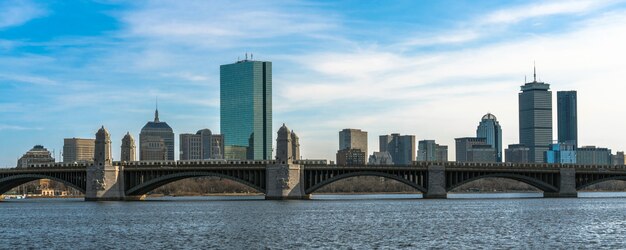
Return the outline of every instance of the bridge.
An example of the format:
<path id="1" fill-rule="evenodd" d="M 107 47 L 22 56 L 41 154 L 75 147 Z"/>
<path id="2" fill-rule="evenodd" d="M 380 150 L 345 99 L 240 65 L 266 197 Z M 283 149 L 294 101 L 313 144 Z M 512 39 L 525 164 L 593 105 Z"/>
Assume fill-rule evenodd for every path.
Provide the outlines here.
<path id="1" fill-rule="evenodd" d="M 502 178 L 520 181 L 543 191 L 545 197 L 577 197 L 577 192 L 591 185 L 612 180 L 626 180 L 626 166 L 596 166 L 545 164 L 515 164 L 436 162 L 417 162 L 412 165 L 399 166 L 395 165 L 376 165 L 346 166 L 328 165 L 321 161 L 295 161 L 288 165 L 277 161 L 152 161 L 150 162 L 113 162 L 110 167 L 115 169 L 98 175 L 108 177 L 100 180 L 94 170 L 94 164 L 64 164 L 34 165 L 30 168 L 0 169 L 0 194 L 33 180 L 48 179 L 63 183 L 85 194 L 85 200 L 141 200 L 151 191 L 163 185 L 187 178 L 210 176 L 233 180 L 266 195 L 266 199 L 307 199 L 317 190 L 332 183 L 348 178 L 362 176 L 375 176 L 394 180 L 409 186 L 422 193 L 425 198 L 447 198 L 447 193 L 460 186 L 484 178 Z"/>
<path id="2" fill-rule="evenodd" d="M 325 186 L 346 178 L 362 176 L 376 176 L 394 180 L 409 186 L 422 193 L 424 198 L 439 199 L 447 198 L 447 193 L 460 186 L 484 178 L 504 178 L 523 182 L 544 192 L 544 197 L 577 197 L 577 192 L 591 185 L 612 180 L 626 180 L 626 166 L 538 164 L 482 163 L 436 162 L 416 162 L 410 165 L 375 165 L 345 166 L 329 165 L 324 161 L 299 160 L 297 143 L 292 144 L 289 130 L 283 125 L 278 133 L 276 160 L 256 161 L 196 160 L 198 161 L 147 161 L 113 162 L 111 155 L 111 140 L 108 132 L 103 126 L 96 134 L 94 157 L 92 162 L 67 164 L 60 163 L 50 164 L 34 164 L 26 168 L 0 169 L 0 194 L 33 180 L 48 179 L 63 183 L 85 194 L 85 200 L 90 201 L 115 200 L 141 200 L 151 191 L 166 184 L 187 178 L 213 176 L 233 180 L 264 194 L 266 199 L 308 199 L 312 193 Z"/>

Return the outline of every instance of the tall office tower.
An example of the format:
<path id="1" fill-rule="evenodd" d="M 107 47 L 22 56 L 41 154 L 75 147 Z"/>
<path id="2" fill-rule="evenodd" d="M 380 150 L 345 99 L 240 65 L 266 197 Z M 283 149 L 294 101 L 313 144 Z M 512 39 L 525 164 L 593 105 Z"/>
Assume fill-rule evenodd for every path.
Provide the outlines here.
<path id="1" fill-rule="evenodd" d="M 552 117 L 552 93 L 549 89 L 550 85 L 543 82 L 538 82 L 536 78 L 536 70 L 533 81 L 521 86 L 521 93 L 519 93 L 519 135 L 520 143 L 530 148 L 529 155 L 531 162 L 540 163 L 544 163 L 544 152 L 548 150 L 553 138 Z"/>
<path id="2" fill-rule="evenodd" d="M 530 163 L 529 154 L 530 149 L 527 146 L 519 144 L 513 144 L 508 146 L 508 147 L 505 151 L 505 161 L 508 163 Z"/>
<path id="3" fill-rule="evenodd" d="M 208 129 L 203 129 L 194 134 L 180 134 L 180 160 L 196 160 L 219 159 L 223 159 L 223 155 L 224 147 L 223 142 L 224 138 L 223 135 L 218 134 L 214 134 Z"/>
<path id="4" fill-rule="evenodd" d="M 128 132 L 127 133 L 123 138 L 122 140 L 121 151 L 121 155 L 120 160 L 123 161 L 131 162 L 132 161 L 136 161 L 136 146 L 135 141 L 132 135 Z"/>
<path id="5" fill-rule="evenodd" d="M 463 138 L 455 138 L 456 146 L 456 162 L 496 162 L 496 150 L 492 146 L 488 144 L 486 138 L 465 137 Z"/>
<path id="6" fill-rule="evenodd" d="M 558 132 L 558 143 L 567 143 L 572 145 L 576 148 L 578 146 L 577 135 L 577 91 L 557 91 L 557 110 Z"/>
<path id="7" fill-rule="evenodd" d="M 253 160 L 272 160 L 272 62 L 255 61 L 246 59 L 235 63 L 220 66 L 220 129 L 224 137 L 227 150 L 233 150 L 247 147 L 247 158 Z M 232 152 L 225 152 L 230 155 L 239 155 Z"/>
<path id="8" fill-rule="evenodd" d="M 444 145 L 439 145 L 433 140 L 422 140 L 418 142 L 418 152 L 417 161 L 430 161 L 445 162 L 449 160 L 447 156 L 448 152 L 448 147 Z"/>
<path id="9" fill-rule="evenodd" d="M 94 154 L 95 140 L 93 139 L 71 138 L 64 138 L 63 155 L 63 163 L 84 162 L 88 162 L 93 161 Z"/>
<path id="10" fill-rule="evenodd" d="M 415 135 L 402 135 L 395 133 L 390 135 L 381 135 L 379 138 L 379 152 L 388 152 L 391 156 L 392 160 L 395 165 L 410 165 L 416 158 L 416 154 Z"/>
<path id="11" fill-rule="evenodd" d="M 368 152 L 368 138 L 367 132 L 359 129 L 344 129 L 339 132 L 339 150 L 348 149 L 358 149 L 367 154 Z"/>
<path id="12" fill-rule="evenodd" d="M 159 117 L 158 108 L 155 112 L 155 116 L 154 121 L 148 122 L 142 129 L 140 133 L 140 161 L 161 160 L 174 160 L 174 134 L 172 128 L 165 122 L 160 122 Z"/>
<path id="13" fill-rule="evenodd" d="M 479 138 L 486 138 L 486 142 L 493 147 L 496 151 L 496 162 L 502 162 L 503 155 L 502 154 L 502 130 L 496 117 L 493 114 L 489 113 L 482 117 L 481 121 L 476 131 L 476 136 Z"/>
<path id="14" fill-rule="evenodd" d="M 27 168 L 31 164 L 44 164 L 55 163 L 55 160 L 50 152 L 45 148 L 41 145 L 36 145 L 27 152 L 18 160 L 17 164 L 17 168 Z"/>

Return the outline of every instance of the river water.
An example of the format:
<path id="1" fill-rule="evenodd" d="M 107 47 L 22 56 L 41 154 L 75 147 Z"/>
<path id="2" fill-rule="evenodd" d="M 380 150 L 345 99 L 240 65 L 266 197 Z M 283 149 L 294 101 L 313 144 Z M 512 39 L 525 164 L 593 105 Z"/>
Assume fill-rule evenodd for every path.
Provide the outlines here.
<path id="1" fill-rule="evenodd" d="M 138 202 L 85 202 L 80 199 L 26 199 L 0 202 L 0 249 L 30 248 L 93 249 L 99 247 L 133 249 L 208 248 L 231 249 L 257 249 L 348 248 L 356 249 L 389 248 L 393 249 L 440 248 L 452 249 L 467 248 L 522 248 L 526 249 L 563 248 L 626 248 L 626 193 L 582 193 L 578 199 L 550 199 L 536 198 L 542 194 L 452 194 L 448 200 L 431 200 L 415 199 L 421 195 L 316 195 L 312 201 L 266 201 L 257 196 L 241 197 L 167 197 Z"/>

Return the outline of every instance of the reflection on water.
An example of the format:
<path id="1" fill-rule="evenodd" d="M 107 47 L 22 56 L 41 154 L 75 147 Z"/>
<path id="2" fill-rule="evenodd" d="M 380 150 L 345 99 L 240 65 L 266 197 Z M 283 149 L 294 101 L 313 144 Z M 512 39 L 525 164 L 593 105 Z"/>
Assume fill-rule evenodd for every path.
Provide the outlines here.
<path id="1" fill-rule="evenodd" d="M 540 193 L 504 194 L 449 194 L 450 200 L 423 200 L 419 194 L 367 195 L 313 195 L 314 201 L 265 201 L 262 196 L 153 197 L 146 202 L 84 202 L 80 199 L 27 199 L 0 202 L 0 248 L 60 248 L 91 249 L 100 247 L 129 249 L 164 248 L 274 249 L 331 248 L 369 249 L 374 248 L 528 248 L 532 249 L 561 248 L 626 248 L 626 199 L 597 197 L 626 197 L 626 193 L 580 193 L 580 197 L 596 197 L 580 199 L 542 199 Z M 514 199 L 491 199 L 504 197 Z"/>

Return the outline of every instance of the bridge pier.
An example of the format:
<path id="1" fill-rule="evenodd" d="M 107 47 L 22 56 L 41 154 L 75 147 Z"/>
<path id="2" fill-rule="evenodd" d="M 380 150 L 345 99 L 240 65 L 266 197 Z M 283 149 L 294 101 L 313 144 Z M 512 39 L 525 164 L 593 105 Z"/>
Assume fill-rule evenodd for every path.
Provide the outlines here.
<path id="1" fill-rule="evenodd" d="M 86 186 L 85 201 L 122 201 L 126 200 L 123 184 L 124 183 L 123 174 L 123 170 L 118 166 L 98 166 L 94 165 L 87 168 L 87 181 Z"/>
<path id="2" fill-rule="evenodd" d="M 441 166 L 428 166 L 428 187 L 427 191 L 423 196 L 423 198 L 428 199 L 447 199 L 446 182 L 445 167 Z"/>
<path id="3" fill-rule="evenodd" d="M 267 166 L 266 171 L 266 191 L 265 200 L 297 200 L 308 199 L 311 197 L 305 193 L 303 180 L 304 174 L 303 168 L 299 165 L 295 164 L 276 164 Z"/>
<path id="4" fill-rule="evenodd" d="M 562 168 L 561 167 L 559 177 L 560 175 L 559 192 L 544 192 L 544 198 L 574 198 L 578 197 L 576 187 L 576 170 L 569 168 Z"/>

